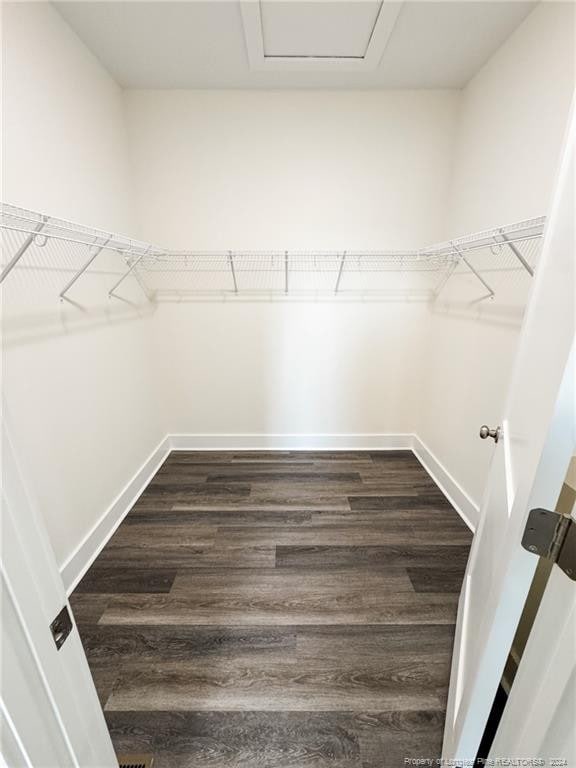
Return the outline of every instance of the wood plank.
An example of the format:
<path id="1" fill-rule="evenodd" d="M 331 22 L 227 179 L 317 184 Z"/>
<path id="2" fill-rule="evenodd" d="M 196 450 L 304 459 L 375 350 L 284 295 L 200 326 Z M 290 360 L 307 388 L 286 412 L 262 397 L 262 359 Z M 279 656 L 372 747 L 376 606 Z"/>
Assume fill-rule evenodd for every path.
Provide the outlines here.
<path id="1" fill-rule="evenodd" d="M 109 541 L 106 548 L 109 550 L 124 547 L 139 547 L 149 550 L 171 548 L 178 546 L 200 548 L 210 546 L 214 543 L 217 532 L 217 526 L 197 525 L 182 525 L 166 526 L 160 523 L 146 524 L 138 524 L 133 521 L 131 525 L 122 525 Z"/>
<path id="2" fill-rule="evenodd" d="M 236 470 L 223 473 L 217 473 L 209 475 L 206 481 L 208 485 L 214 484 L 225 485 L 237 482 L 241 476 L 243 482 L 252 484 L 261 482 L 270 484 L 275 482 L 292 484 L 303 482 L 327 486 L 333 483 L 360 484 L 363 480 L 358 472 L 327 472 L 319 470 L 307 471 L 293 471 L 287 472 L 278 470 L 274 471 L 256 471 L 252 472 L 244 470 L 239 474 Z"/>
<path id="3" fill-rule="evenodd" d="M 371 510 L 380 509 L 384 510 L 393 509 L 411 509 L 426 508 L 430 509 L 445 508 L 451 508 L 450 503 L 440 494 L 423 493 L 416 496 L 369 496 L 363 495 L 353 496 L 349 496 L 349 501 L 351 509 L 356 510 Z"/>
<path id="4" fill-rule="evenodd" d="M 177 525 L 165 526 L 161 522 L 145 523 L 138 521 L 133 521 L 132 525 L 121 525 L 105 547 L 109 549 L 114 549 L 118 547 L 141 547 L 145 549 L 160 549 L 178 546 L 187 547 L 205 547 L 213 545 L 218 529 L 213 525 Z"/>
<path id="5" fill-rule="evenodd" d="M 164 485 L 150 485 L 142 495 L 141 500 L 147 500 L 167 497 L 171 497 L 174 501 L 178 500 L 183 501 L 187 500 L 216 502 L 222 499 L 229 501 L 237 499 L 244 499 L 250 495 L 250 484 L 241 482 L 219 483 L 209 483 L 192 480 L 186 483 L 181 482 Z"/>
<path id="6" fill-rule="evenodd" d="M 298 471 L 315 466 L 315 461 L 290 461 L 276 460 L 262 461 L 252 460 L 248 462 L 244 461 L 214 461 L 202 463 L 198 461 L 180 461 L 176 458 L 164 463 L 155 476 L 154 481 L 169 475 L 180 475 L 187 474 L 191 476 L 205 476 L 219 472 L 241 473 L 246 469 L 253 471 L 276 471 L 280 468 L 284 473 L 293 468 Z"/>
<path id="7" fill-rule="evenodd" d="M 255 487 L 249 498 L 214 500 L 209 504 L 204 500 L 179 500 L 171 502 L 171 508 L 175 511 L 185 511 L 206 510 L 216 507 L 220 510 L 235 510 L 242 511 L 253 510 L 256 506 L 261 512 L 282 511 L 309 511 L 331 509 L 335 511 L 351 510 L 347 497 L 342 494 L 310 491 L 309 487 L 300 488 L 296 485 L 288 488 L 276 489 L 261 485 Z M 143 508 L 139 503 L 139 508 Z"/>
<path id="8" fill-rule="evenodd" d="M 376 663 L 356 663 L 348 659 L 334 665 L 317 659 L 280 662 L 275 659 L 269 662 L 264 657 L 252 662 L 246 658 L 243 662 L 220 660 L 214 665 L 207 665 L 203 659 L 133 667 L 125 664 L 106 705 L 106 710 L 163 711 L 167 710 L 192 711 L 243 711 L 247 710 L 292 711 L 404 710 L 415 710 L 427 707 L 437 708 L 443 705 L 445 680 L 449 672 L 450 656 L 437 654 L 423 661 L 389 656 L 379 658 Z"/>
<path id="9" fill-rule="evenodd" d="M 402 545 L 407 541 L 426 546 L 430 540 L 431 531 L 425 525 L 421 526 L 401 521 L 388 521 L 387 523 L 368 526 L 351 524 L 342 526 L 331 525 L 317 526 L 305 526 L 245 527 L 228 526 L 219 528 L 215 542 L 229 542 L 237 545 L 302 546 L 357 546 Z M 460 546 L 469 544 L 471 537 L 466 526 L 437 524 L 434 528 L 434 539 L 437 544 L 449 546 Z"/>
<path id="10" fill-rule="evenodd" d="M 428 508 L 423 507 L 416 509 L 386 509 L 354 510 L 346 509 L 338 510 L 326 509 L 310 510 L 310 525 L 343 525 L 347 524 L 362 525 L 385 524 L 396 521 L 405 521 L 418 525 L 424 525 L 432 526 L 445 524 L 456 527 L 466 527 L 465 523 L 457 516 L 452 509 L 440 509 L 432 510 Z"/>
<path id="11" fill-rule="evenodd" d="M 432 761 L 431 765 L 441 765 L 441 757 L 444 722 L 443 711 L 421 711 L 419 712 L 405 712 L 369 714 L 356 720 L 357 726 L 356 732 L 358 736 L 361 754 L 362 768 L 396 768 L 411 764 L 404 762 L 408 759 L 424 759 Z"/>
<path id="12" fill-rule="evenodd" d="M 236 452 L 232 454 L 232 462 L 268 461 L 266 462 L 288 461 L 292 462 L 297 461 L 324 461 L 334 463 L 372 460 L 369 452 L 365 451 L 358 451 L 338 450 L 334 451 L 326 450 L 300 450 L 276 451 L 268 450 L 266 451 L 248 451 Z"/>
<path id="13" fill-rule="evenodd" d="M 140 546 L 119 546 L 112 548 L 107 548 L 101 553 L 99 562 L 103 564 L 111 564 L 119 566 L 178 569 L 187 568 L 208 568 L 219 567 L 240 568 L 270 567 L 275 565 L 275 547 L 265 545 L 220 545 L 203 547 L 181 546 L 164 547 L 154 550 Z"/>
<path id="14" fill-rule="evenodd" d="M 120 665 L 108 659 L 101 663 L 96 660 L 92 660 L 90 664 L 90 670 L 99 700 L 102 707 L 104 709 L 115 685 L 119 679 L 120 673 Z"/>
<path id="15" fill-rule="evenodd" d="M 437 567 L 446 562 L 466 566 L 470 547 L 466 545 L 453 546 L 431 544 L 425 545 L 410 544 L 400 545 L 366 546 L 276 546 L 276 562 L 279 567 L 335 568 L 364 566 L 370 564 L 375 567 L 406 566 Z"/>
<path id="16" fill-rule="evenodd" d="M 126 518 L 125 525 L 129 526 L 133 525 L 152 524 L 167 526 L 176 525 L 196 526 L 200 525 L 215 526 L 223 526 L 227 525 L 240 526 L 300 525 L 312 522 L 312 512 L 308 510 L 282 510 L 272 509 L 266 510 L 250 508 L 245 509 L 236 507 L 229 509 L 200 507 L 195 509 L 182 509 L 177 504 L 173 509 L 167 510 L 141 509 L 134 510 Z"/>
<path id="17" fill-rule="evenodd" d="M 275 654 L 278 659 L 290 657 L 296 653 L 296 630 L 290 627 L 235 627 L 143 626 L 111 626 L 96 625 L 83 628 L 81 633 L 83 645 L 92 662 L 113 663 L 130 662 L 134 664 L 143 663 L 196 659 L 215 656 L 239 659 L 248 655 L 266 655 Z"/>
<path id="18" fill-rule="evenodd" d="M 299 570 L 275 567 L 263 569 L 246 569 L 235 571 L 229 569 L 191 570 L 180 569 L 171 589 L 171 596 L 182 596 L 197 593 L 203 596 L 220 593 L 258 596 L 281 597 L 297 596 L 302 594 L 339 595 L 351 590 L 371 589 L 389 592 L 405 591 L 414 592 L 411 582 L 407 575 L 406 569 L 399 567 L 383 569 L 344 569 L 340 570 L 304 569 Z"/>
<path id="19" fill-rule="evenodd" d="M 359 590 L 352 590 L 318 596 L 313 593 L 305 593 L 282 599 L 265 595 L 245 597 L 239 589 L 237 594 L 220 593 L 204 596 L 199 594 L 187 595 L 113 595 L 98 624 L 141 625 L 171 625 L 283 626 L 295 624 L 451 624 L 455 622 L 457 603 L 457 594 L 400 592 L 369 593 Z"/>
<path id="20" fill-rule="evenodd" d="M 87 573 L 76 587 L 75 594 L 90 593 L 103 595 L 117 593 L 169 593 L 177 573 L 177 569 L 167 570 L 163 568 L 155 569 L 147 565 L 143 567 L 130 568 L 123 562 L 119 565 L 111 565 L 99 560 Z"/>
<path id="21" fill-rule="evenodd" d="M 455 623 L 434 625 L 426 624 L 394 625 L 396 624 L 333 626 L 294 626 L 290 628 L 296 636 L 297 658 L 315 658 L 320 656 L 325 660 L 330 659 L 336 661 L 345 658 L 376 660 L 384 655 L 393 654 L 397 657 L 406 656 L 413 658 L 424 658 L 438 653 L 450 655 L 454 637 Z"/>
<path id="22" fill-rule="evenodd" d="M 409 449 L 399 449 L 395 450 L 387 450 L 369 451 L 368 454 L 373 461 L 378 462 L 390 463 L 399 461 L 411 463 L 417 462 L 419 466 L 421 466 L 413 451 Z"/>
<path id="23" fill-rule="evenodd" d="M 96 624 L 99 620 L 109 602 L 109 596 L 107 593 L 101 594 L 82 594 L 76 590 L 70 596 L 69 601 L 75 621 L 78 625 L 85 624 Z"/>
<path id="24" fill-rule="evenodd" d="M 416 592 L 433 592 L 460 593 L 464 576 L 465 569 L 464 566 L 458 567 L 449 566 L 442 568 L 429 568 L 411 567 L 407 569 L 410 580 Z"/>

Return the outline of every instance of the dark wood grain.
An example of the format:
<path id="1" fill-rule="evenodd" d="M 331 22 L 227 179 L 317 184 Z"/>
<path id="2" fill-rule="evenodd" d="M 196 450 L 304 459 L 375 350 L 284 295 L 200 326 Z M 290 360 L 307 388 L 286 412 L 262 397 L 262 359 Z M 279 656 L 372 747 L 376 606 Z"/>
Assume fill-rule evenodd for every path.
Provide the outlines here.
<path id="1" fill-rule="evenodd" d="M 429 508 L 444 508 L 449 506 L 447 499 L 436 494 L 424 493 L 413 496 L 406 496 L 408 495 L 394 496 L 389 495 L 383 496 L 352 496 L 348 499 L 352 510 L 387 510 Z"/>
<path id="2" fill-rule="evenodd" d="M 140 625 L 205 625 L 226 623 L 231 626 L 242 625 L 289 625 L 294 623 L 331 624 L 360 624 L 371 623 L 394 624 L 416 624 L 455 623 L 457 595 L 446 593 L 387 592 L 368 594 L 363 590 L 346 590 L 339 594 L 299 594 L 283 599 L 264 595 L 248 597 L 234 593 L 207 596 L 135 595 L 112 596 L 100 620 L 100 624 Z"/>
<path id="3" fill-rule="evenodd" d="M 133 664 L 166 661 L 179 661 L 186 662 L 191 659 L 213 656 L 236 658 L 248 654 L 275 654 L 286 659 L 296 651 L 296 632 L 293 628 L 273 627 L 256 628 L 252 627 L 226 627 L 142 626 L 138 625 L 118 626 L 95 625 L 82 627 L 80 631 L 84 647 L 93 662 L 129 662 Z"/>
<path id="4" fill-rule="evenodd" d="M 167 497 L 173 503 L 177 500 L 190 497 L 196 501 L 203 499 L 212 502 L 225 499 L 247 498 L 250 494 L 250 484 L 235 482 L 227 483 L 203 482 L 197 479 L 180 480 L 177 482 L 159 483 L 156 477 L 144 493 L 142 498 Z"/>
<path id="5" fill-rule="evenodd" d="M 458 596 L 472 539 L 468 529 L 410 451 L 258 451 L 236 452 L 172 452 L 76 589 L 70 600 L 116 750 L 123 753 L 154 752 L 156 768 L 397 768 L 409 757 L 439 758 Z"/>
<path id="6" fill-rule="evenodd" d="M 430 592 L 459 593 L 460 591 L 465 570 L 463 566 L 460 567 L 449 564 L 442 568 L 433 568 L 411 567 L 407 568 L 408 575 L 415 591 L 418 592 Z"/>
<path id="7" fill-rule="evenodd" d="M 444 714 L 438 709 L 406 712 L 304 712 L 107 712 L 106 716 L 113 739 L 122 751 L 137 743 L 142 751 L 155 751 L 163 768 L 193 768 L 198 765 L 215 765 L 224 768 L 301 768 L 363 768 L 372 757 L 374 768 L 401 768 L 404 764 L 404 747 L 409 744 L 408 756 L 439 754 Z"/>
<path id="8" fill-rule="evenodd" d="M 275 563 L 275 549 L 273 545 L 228 544 L 212 545 L 175 545 L 168 547 L 160 548 L 136 546 L 117 546 L 104 550 L 99 557 L 102 564 L 106 563 L 138 569 L 147 567 L 151 569 L 182 568 L 203 568 L 226 567 L 234 568 L 273 567 Z"/>
<path id="9" fill-rule="evenodd" d="M 217 663 L 207 664 L 205 659 L 194 659 L 183 662 L 163 662 L 159 664 L 135 665 L 125 664 L 106 705 L 107 710 L 144 710 L 239 711 L 254 710 L 277 711 L 328 711 L 439 708 L 443 705 L 445 680 L 449 672 L 450 656 L 435 653 L 423 658 L 408 658 L 385 654 L 369 660 L 340 659 L 337 664 L 324 658 L 296 659 L 267 658 L 219 659 Z"/>
<path id="10" fill-rule="evenodd" d="M 456 564 L 465 567 L 470 549 L 467 545 L 456 546 L 428 544 L 409 544 L 405 545 L 363 546 L 346 545 L 342 546 L 277 546 L 276 551 L 276 562 L 279 567 L 335 568 L 348 567 L 355 568 L 368 565 L 375 567 L 404 566 L 413 566 L 441 568 L 445 565 Z"/>
<path id="11" fill-rule="evenodd" d="M 204 508 L 196 509 L 184 509 L 158 510 L 141 508 L 128 515 L 125 521 L 125 525 L 160 524 L 164 526 L 173 525 L 243 526 L 298 525 L 312 522 L 312 512 L 308 510 L 279 510 L 241 509 L 208 509 Z"/>
<path id="12" fill-rule="evenodd" d="M 219 528 L 215 541 L 224 543 L 237 544 L 268 545 L 278 547 L 291 545 L 304 546 L 366 546 L 401 545 L 408 541 L 416 545 L 426 545 L 432 534 L 438 544 L 446 546 L 467 546 L 469 539 L 469 532 L 465 528 L 440 522 L 433 526 L 426 522 L 421 524 L 395 520 L 391 520 L 386 523 L 378 523 L 370 525 L 344 525 L 302 526 L 294 527 L 290 526 L 250 527 L 223 526 Z"/>
<path id="13" fill-rule="evenodd" d="M 126 565 L 109 565 L 103 560 L 95 563 L 75 589 L 75 595 L 86 593 L 105 595 L 111 593 L 165 593 L 169 592 L 177 573 L 176 570 L 155 569 L 148 567 L 127 568 Z"/>
<path id="14" fill-rule="evenodd" d="M 238 467 L 232 471 L 228 470 L 224 473 L 211 475 L 206 481 L 210 484 L 230 484 L 239 481 L 241 477 L 244 482 L 251 483 L 263 482 L 267 483 L 282 482 L 290 484 L 305 482 L 326 485 L 333 483 L 362 483 L 362 478 L 358 472 L 327 472 L 322 469 L 307 471 L 281 471 L 277 469 L 273 471 L 253 471 Z"/>
<path id="15" fill-rule="evenodd" d="M 75 620 L 78 625 L 85 624 L 89 626 L 97 623 L 101 616 L 109 601 L 109 594 L 85 594 L 76 589 L 69 599 Z"/>

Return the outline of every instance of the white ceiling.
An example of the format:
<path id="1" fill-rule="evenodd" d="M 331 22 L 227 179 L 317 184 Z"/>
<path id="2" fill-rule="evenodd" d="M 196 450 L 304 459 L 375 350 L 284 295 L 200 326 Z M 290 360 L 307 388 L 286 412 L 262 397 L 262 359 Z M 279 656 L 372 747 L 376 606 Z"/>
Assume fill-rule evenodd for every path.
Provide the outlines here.
<path id="1" fill-rule="evenodd" d="M 466 84 L 537 4 L 520 0 L 422 2 L 404 1 L 381 58 L 365 70 L 313 65 L 324 57 L 342 57 L 341 61 L 363 60 L 381 10 L 381 2 L 370 0 L 264 0 L 260 5 L 262 43 L 266 57 L 308 57 L 310 64 L 300 58 L 298 68 L 255 70 L 250 67 L 240 2 L 224 0 L 161 1 L 143 2 L 54 2 L 56 8 L 122 87 L 133 88 L 460 88 Z"/>

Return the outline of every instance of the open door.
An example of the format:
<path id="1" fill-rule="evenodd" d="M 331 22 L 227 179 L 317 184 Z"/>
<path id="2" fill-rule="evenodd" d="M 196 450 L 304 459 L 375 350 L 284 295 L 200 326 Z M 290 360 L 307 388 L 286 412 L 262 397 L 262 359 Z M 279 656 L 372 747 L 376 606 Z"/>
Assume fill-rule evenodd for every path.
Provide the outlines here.
<path id="1" fill-rule="evenodd" d="M 576 626 L 576 562 L 571 579 L 559 566 L 553 566 L 512 687 L 511 692 L 490 753 L 490 758 L 500 758 L 511 755 L 526 756 L 534 760 L 541 759 L 543 765 L 576 766 Z M 576 537 L 576 520 L 573 508 L 571 537 Z M 568 548 L 572 559 L 576 561 L 574 548 Z"/>
<path id="2" fill-rule="evenodd" d="M 574 229 L 574 121 L 572 117 L 544 242 L 541 260 L 536 273 L 521 333 L 503 417 L 497 437 L 497 441 L 482 504 L 480 522 L 475 535 L 460 597 L 442 757 L 458 761 L 469 761 L 475 759 L 537 563 L 537 557 L 522 549 L 521 542 L 529 510 L 539 507 L 554 509 L 574 447 L 573 421 L 567 417 L 564 383 L 572 381 L 574 374 L 570 354 L 574 339 L 575 234 Z"/>
<path id="3" fill-rule="evenodd" d="M 4 427 L 2 433 L 2 632 L 1 757 L 9 768 L 113 768 L 117 762 L 78 633 L 71 615 L 71 631 L 67 635 L 66 620 L 50 626 L 63 608 L 70 610 L 52 550 L 43 523 L 29 503 L 19 475 L 14 453 Z"/>

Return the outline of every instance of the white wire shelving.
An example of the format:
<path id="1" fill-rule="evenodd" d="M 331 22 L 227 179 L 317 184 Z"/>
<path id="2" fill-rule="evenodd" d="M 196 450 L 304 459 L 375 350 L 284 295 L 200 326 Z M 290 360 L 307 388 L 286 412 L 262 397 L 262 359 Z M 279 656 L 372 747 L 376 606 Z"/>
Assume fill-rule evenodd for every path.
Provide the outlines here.
<path id="1" fill-rule="evenodd" d="M 342 250 L 337 252 L 269 251 L 238 251 L 214 252 L 172 251 L 118 234 L 106 232 L 3 203 L 1 207 L 0 226 L 3 238 L 1 283 L 14 271 L 33 263 L 33 254 L 49 245 L 56 261 L 60 252 L 73 253 L 76 263 L 69 269 L 58 295 L 61 300 L 72 298 L 77 283 L 92 270 L 103 251 L 118 256 L 119 273 L 107 290 L 110 297 L 121 298 L 122 284 L 128 279 L 136 279 L 148 298 L 154 301 L 172 301 L 217 298 L 265 299 L 303 297 L 432 301 L 439 297 L 450 280 L 462 275 L 475 282 L 478 300 L 494 298 L 501 277 L 506 274 L 534 275 L 546 219 L 541 217 L 489 230 L 415 251 L 362 252 Z"/>

